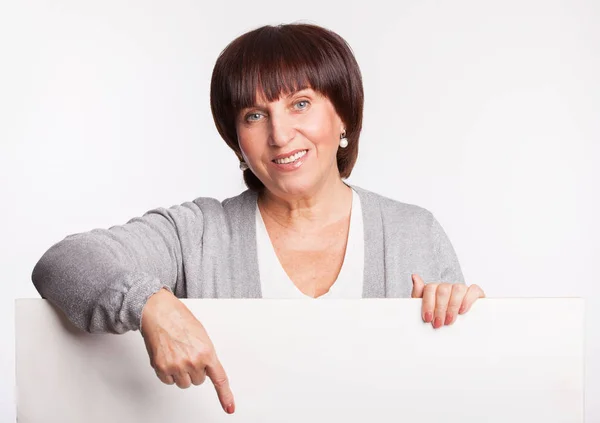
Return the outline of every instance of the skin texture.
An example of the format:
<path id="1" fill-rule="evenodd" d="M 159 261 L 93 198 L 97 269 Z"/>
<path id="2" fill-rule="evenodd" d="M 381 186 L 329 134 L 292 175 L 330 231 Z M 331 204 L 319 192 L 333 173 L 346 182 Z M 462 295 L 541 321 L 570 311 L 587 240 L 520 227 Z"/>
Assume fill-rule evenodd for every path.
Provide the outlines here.
<path id="1" fill-rule="evenodd" d="M 453 324 L 459 314 L 464 314 L 469 311 L 475 301 L 479 298 L 485 298 L 484 292 L 478 285 L 474 284 L 467 286 L 462 284 L 442 283 L 425 283 L 418 274 L 412 274 L 413 288 L 410 298 L 422 298 L 422 319 L 427 323 L 431 323 L 435 330 L 444 325 L 449 325 Z"/>
<path id="2" fill-rule="evenodd" d="M 341 134 L 346 128 L 330 100 L 309 88 L 289 95 L 284 93 L 275 101 L 267 103 L 261 93 L 257 93 L 257 105 L 241 111 L 236 121 L 239 145 L 245 162 L 266 187 L 258 199 L 258 205 L 274 248 L 282 266 L 295 285 L 307 295 L 317 297 L 327 292 L 336 279 L 343 262 L 349 226 L 353 191 L 341 181 L 336 159 Z M 161 381 L 185 389 L 192 385 L 201 385 L 208 376 L 214 386 L 223 409 L 230 414 L 235 411 L 235 402 L 226 373 L 218 359 L 215 349 L 205 329 L 181 301 L 164 288 L 149 298 L 142 312 L 142 332 L 152 367 Z M 412 298 L 422 298 L 422 319 L 436 328 L 454 323 L 458 314 L 465 314 L 477 299 L 486 297 L 480 287 L 444 282 L 426 284 L 418 275 L 413 275 Z M 308 150 L 303 165 L 292 172 L 281 172 L 271 162 L 275 157 L 298 149 Z"/>
<path id="3" fill-rule="evenodd" d="M 352 200 L 352 191 L 340 178 L 336 158 L 341 134 L 344 130 L 344 124 L 329 99 L 309 88 L 288 95 L 284 94 L 269 104 L 257 93 L 257 104 L 240 112 L 237 121 L 238 142 L 244 159 L 250 168 L 266 187 L 265 191 L 259 196 L 258 205 L 277 256 L 287 274 L 300 291 L 312 297 L 317 297 L 326 293 L 336 280 L 342 265 L 346 247 Z M 271 163 L 275 157 L 299 150 L 307 150 L 304 163 L 293 172 L 283 172 Z"/>
<path id="4" fill-rule="evenodd" d="M 204 327 L 181 301 L 165 288 L 150 297 L 143 309 L 141 330 L 149 356 L 151 365 L 154 369 L 158 378 L 164 383 L 170 385 L 175 384 L 181 389 L 189 388 L 191 384 L 198 385 L 202 384 L 208 375 L 214 386 L 220 402 L 224 410 L 231 415 L 235 410 L 234 397 L 229 385 L 229 380 L 222 366 L 217 357 L 215 349 Z"/>
<path id="5" fill-rule="evenodd" d="M 277 100 L 267 105 L 258 93 L 258 106 L 240 111 L 237 121 L 238 142 L 244 158 L 250 168 L 266 187 L 265 194 L 262 199 L 269 209 L 273 204 L 280 209 L 286 208 L 291 211 L 297 209 L 304 210 L 312 205 L 324 200 L 323 195 L 332 193 L 344 187 L 339 175 L 336 159 L 340 136 L 344 129 L 344 124 L 329 100 L 311 89 L 295 92 L 290 96 L 283 95 Z M 287 173 L 279 171 L 270 163 L 274 157 L 298 149 L 308 149 L 310 157 L 299 170 Z M 331 207 L 331 201 L 322 203 Z"/>

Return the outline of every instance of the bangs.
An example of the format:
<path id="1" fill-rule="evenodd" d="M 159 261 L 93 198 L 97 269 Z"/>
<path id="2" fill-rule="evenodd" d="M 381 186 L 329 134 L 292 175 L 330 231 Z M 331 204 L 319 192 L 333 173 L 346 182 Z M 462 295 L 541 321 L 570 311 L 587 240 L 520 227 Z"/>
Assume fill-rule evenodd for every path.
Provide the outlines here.
<path id="1" fill-rule="evenodd" d="M 327 97 L 336 86 L 339 91 L 340 84 L 344 85 L 344 78 L 335 69 L 345 68 L 342 58 L 324 39 L 307 36 L 301 33 L 288 31 L 284 28 L 267 27 L 240 41 L 237 51 L 229 68 L 231 70 L 223 87 L 230 102 L 231 110 L 237 115 L 241 110 L 257 104 L 257 94 L 269 102 L 278 100 L 282 94 L 287 95 L 306 88 L 310 88 Z"/>

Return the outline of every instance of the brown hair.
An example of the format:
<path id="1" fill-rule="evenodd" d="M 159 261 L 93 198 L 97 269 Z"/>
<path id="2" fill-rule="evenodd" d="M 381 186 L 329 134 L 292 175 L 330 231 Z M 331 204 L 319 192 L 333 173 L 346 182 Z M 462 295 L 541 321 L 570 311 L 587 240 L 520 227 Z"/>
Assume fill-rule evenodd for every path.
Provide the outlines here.
<path id="1" fill-rule="evenodd" d="M 267 101 L 275 101 L 283 94 L 288 94 L 309 87 L 329 99 L 345 125 L 348 147 L 338 149 L 337 163 L 341 178 L 348 178 L 358 157 L 358 142 L 361 129 L 364 97 L 360 70 L 350 47 L 342 37 L 330 30 L 312 24 L 283 24 L 276 26 L 263 26 L 246 33 L 233 40 L 220 54 L 213 69 L 210 92 L 211 110 L 218 132 L 241 162 L 242 157 L 238 142 L 236 127 L 236 118 L 241 110 L 255 104 L 257 90 L 263 93 Z M 261 192 L 265 185 L 248 169 L 244 171 L 244 182 L 251 190 Z"/>

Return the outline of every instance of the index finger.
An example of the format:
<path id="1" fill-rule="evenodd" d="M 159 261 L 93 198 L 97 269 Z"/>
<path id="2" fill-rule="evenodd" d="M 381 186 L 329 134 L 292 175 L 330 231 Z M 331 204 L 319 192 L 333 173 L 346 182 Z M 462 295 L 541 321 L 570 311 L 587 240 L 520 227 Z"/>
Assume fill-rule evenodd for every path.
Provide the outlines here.
<path id="1" fill-rule="evenodd" d="M 233 394 L 230 388 L 229 381 L 224 369 L 217 357 L 214 363 L 206 366 L 206 374 L 211 380 L 216 390 L 218 397 L 223 409 L 229 414 L 232 414 L 235 410 L 235 404 Z"/>

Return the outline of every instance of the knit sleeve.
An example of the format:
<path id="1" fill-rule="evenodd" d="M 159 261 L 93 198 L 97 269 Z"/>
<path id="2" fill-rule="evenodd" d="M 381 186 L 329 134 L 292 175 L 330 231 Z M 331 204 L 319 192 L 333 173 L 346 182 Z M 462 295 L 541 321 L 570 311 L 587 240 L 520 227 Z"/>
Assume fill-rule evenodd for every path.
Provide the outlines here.
<path id="1" fill-rule="evenodd" d="M 434 256 L 436 259 L 438 269 L 439 282 L 456 283 L 465 283 L 460 265 L 454 249 L 446 233 L 436 218 L 432 214 L 432 224 L 431 228 L 434 248 Z"/>
<path id="2" fill-rule="evenodd" d="M 58 307 L 74 325 L 88 332 L 123 333 L 127 331 L 140 329 L 143 308 L 148 298 L 164 287 L 173 293 L 177 284 L 183 283 L 183 266 L 180 232 L 202 230 L 202 212 L 196 204 L 190 202 L 167 209 L 161 208 L 150 210 L 141 217 L 133 217 L 126 224 L 70 235 L 48 249 L 34 267 L 31 278 L 40 295 Z"/>

